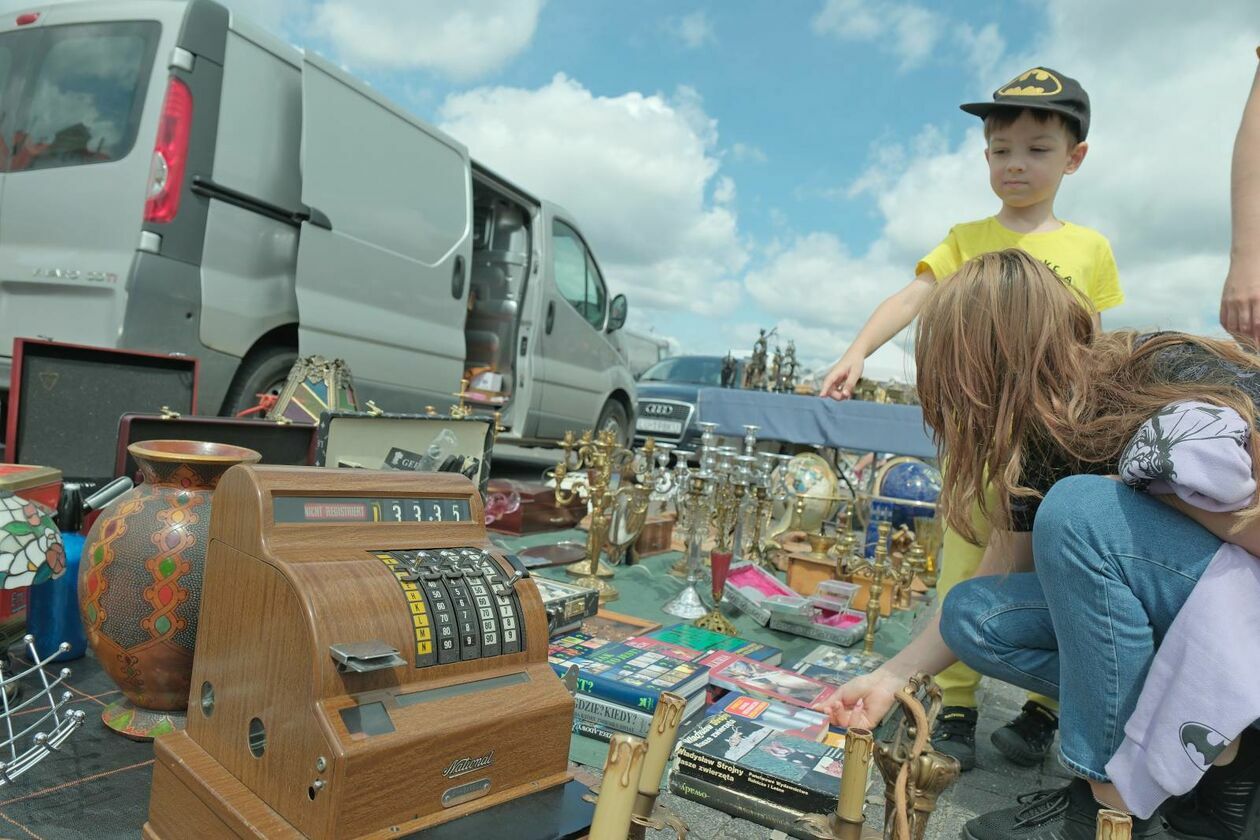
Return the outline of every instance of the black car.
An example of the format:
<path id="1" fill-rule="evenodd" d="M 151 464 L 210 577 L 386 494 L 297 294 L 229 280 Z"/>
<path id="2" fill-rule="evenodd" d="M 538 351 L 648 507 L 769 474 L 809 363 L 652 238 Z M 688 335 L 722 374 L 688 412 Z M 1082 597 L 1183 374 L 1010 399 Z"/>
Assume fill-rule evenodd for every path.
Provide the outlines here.
<path id="1" fill-rule="evenodd" d="M 700 434 L 697 408 L 698 392 L 703 387 L 721 387 L 724 356 L 676 356 L 661 360 L 643 373 L 637 383 L 638 407 L 635 429 L 635 442 L 640 445 L 648 436 L 690 450 L 699 445 Z M 743 375 L 744 360 L 737 360 L 734 381 L 739 382 Z"/>

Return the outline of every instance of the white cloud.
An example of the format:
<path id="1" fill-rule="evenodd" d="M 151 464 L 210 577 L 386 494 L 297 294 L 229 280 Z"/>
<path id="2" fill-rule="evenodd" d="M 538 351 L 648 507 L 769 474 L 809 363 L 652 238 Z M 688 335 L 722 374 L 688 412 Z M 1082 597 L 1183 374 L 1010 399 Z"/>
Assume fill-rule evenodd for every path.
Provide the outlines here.
<path id="1" fill-rule="evenodd" d="M 715 43 L 716 39 L 712 24 L 704 10 L 698 10 L 680 17 L 670 17 L 666 23 L 667 30 L 675 37 L 682 41 L 684 45 L 691 49 L 697 49 L 707 44 Z"/>
<path id="2" fill-rule="evenodd" d="M 1217 332 L 1216 311 L 1229 256 L 1229 168 L 1233 141 L 1254 70 L 1254 48 L 1260 36 L 1253 0 L 1222 0 L 1189 17 L 1174 0 L 1096 4 L 1089 0 L 1052 0 L 1046 5 L 1049 23 L 1030 49 L 1015 55 L 994 55 L 993 67 L 960 98 L 987 98 L 1000 81 L 1040 63 L 1077 77 L 1090 93 L 1093 109 L 1089 154 L 1081 171 L 1065 179 L 1055 210 L 1060 217 L 1096 228 L 1112 241 L 1128 302 L 1104 315 L 1105 325 Z M 864 253 L 854 254 L 839 237 L 819 232 L 800 236 L 746 275 L 748 293 L 770 312 L 796 321 L 804 329 L 829 329 L 845 344 L 882 298 L 909 280 L 916 260 L 944 236 L 951 224 L 993 214 L 1000 206 L 988 187 L 979 122 L 975 120 L 960 142 L 949 143 L 943 130 L 929 125 L 908 145 L 874 145 L 868 165 L 847 188 L 847 196 L 871 195 L 884 224 L 880 236 Z M 983 69 L 981 58 L 1002 43 L 1000 32 L 983 29 L 972 33 L 972 67 Z M 859 9 L 846 25 L 855 33 L 882 33 L 878 6 Z M 954 103 L 942 103 L 940 124 L 958 123 Z M 846 3 L 830 2 L 820 16 L 838 11 Z"/>
<path id="3" fill-rule="evenodd" d="M 424 69 L 435 71 L 458 81 L 471 80 L 497 70 L 522 51 L 532 40 L 544 0 L 463 0 L 457 4 L 436 0 L 376 0 L 370 4 L 345 0 L 322 0 L 313 11 L 311 27 L 314 34 L 330 42 L 338 58 L 354 66 L 397 70 Z"/>
<path id="4" fill-rule="evenodd" d="M 900 59 L 902 71 L 921 65 L 934 50 L 944 29 L 944 17 L 914 3 L 890 2 L 886 0 L 826 0 L 825 4 L 811 22 L 815 33 L 849 41 L 875 41 Z"/>
<path id="5" fill-rule="evenodd" d="M 730 153 L 733 160 L 737 162 L 748 162 L 765 163 L 768 159 L 764 151 L 756 145 L 748 144 L 740 142 L 735 142 L 730 149 Z"/>
<path id="6" fill-rule="evenodd" d="M 671 97 L 633 92 L 614 97 L 595 96 L 577 82 L 559 74 L 548 84 L 535 90 L 502 87 L 478 89 L 449 97 L 439 111 L 442 128 L 469 145 L 472 155 L 495 170 L 569 209 L 589 239 L 612 289 L 629 295 L 632 306 L 719 315 L 731 312 L 741 300 L 741 287 L 737 279 L 747 259 L 731 201 L 735 192 L 734 181 L 718 175 L 716 122 L 706 115 L 698 93 L 685 87 Z"/>

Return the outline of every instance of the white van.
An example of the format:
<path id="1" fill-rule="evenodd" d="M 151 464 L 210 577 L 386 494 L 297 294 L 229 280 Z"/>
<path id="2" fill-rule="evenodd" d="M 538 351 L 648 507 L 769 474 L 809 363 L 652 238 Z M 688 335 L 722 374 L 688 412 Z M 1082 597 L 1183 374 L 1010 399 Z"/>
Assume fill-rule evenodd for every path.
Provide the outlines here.
<path id="1" fill-rule="evenodd" d="M 0 20 L 0 354 L 0 383 L 7 383 L 13 337 L 41 337 L 73 343 L 196 356 L 201 360 L 201 412 L 232 413 L 257 403 L 256 394 L 276 390 L 299 352 L 348 360 L 361 398 L 400 413 L 449 404 L 466 370 L 489 369 L 503 375 L 505 439 L 526 443 L 557 439 L 568 429 L 613 428 L 627 441 L 635 408 L 633 379 L 615 334 L 627 317 L 625 296 L 610 299 L 596 259 L 571 215 L 471 161 L 466 148 L 325 60 L 297 50 L 210 0 L 94 0 L 32 9 Z"/>

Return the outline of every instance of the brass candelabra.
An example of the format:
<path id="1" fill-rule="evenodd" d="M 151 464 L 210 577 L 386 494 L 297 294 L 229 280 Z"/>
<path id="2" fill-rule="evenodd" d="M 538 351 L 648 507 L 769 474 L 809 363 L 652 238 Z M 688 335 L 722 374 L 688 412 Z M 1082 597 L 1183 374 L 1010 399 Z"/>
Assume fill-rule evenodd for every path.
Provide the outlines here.
<path id="1" fill-rule="evenodd" d="M 719 485 L 715 495 L 713 524 L 716 532 L 716 543 L 710 554 L 712 609 L 695 621 L 696 626 L 730 636 L 737 636 L 737 630 L 730 620 L 720 611 L 725 584 L 733 558 L 733 546 L 738 544 L 738 523 L 749 484 L 749 476 L 746 463 L 731 467 L 732 458 L 727 457 L 724 461 L 723 482 Z"/>
<path id="2" fill-rule="evenodd" d="M 867 626 L 864 644 L 864 653 L 868 655 L 873 654 L 875 635 L 881 612 L 881 603 L 885 581 L 893 573 L 888 554 L 888 539 L 892 524 L 886 521 L 880 521 L 877 526 L 877 539 L 873 557 L 869 561 L 855 552 L 849 562 L 849 574 L 868 573 L 871 579 L 868 602 L 866 608 Z"/>
<path id="3" fill-rule="evenodd" d="M 569 573 L 580 575 L 576 583 L 598 591 L 601 605 L 618 597 L 617 589 L 607 580 L 613 576 L 613 570 L 600 560 L 607 537 L 616 493 L 610 487 L 613 472 L 635 454 L 620 446 L 611 430 L 605 430 L 594 436 L 589 430 L 576 440 L 572 432 L 567 432 L 561 444 L 565 455 L 552 472 L 555 482 L 555 499 L 561 505 L 571 504 L 575 498 L 583 498 L 591 507 L 586 559 L 565 568 Z M 584 480 L 580 479 L 569 489 L 564 488 L 568 473 L 585 469 Z"/>

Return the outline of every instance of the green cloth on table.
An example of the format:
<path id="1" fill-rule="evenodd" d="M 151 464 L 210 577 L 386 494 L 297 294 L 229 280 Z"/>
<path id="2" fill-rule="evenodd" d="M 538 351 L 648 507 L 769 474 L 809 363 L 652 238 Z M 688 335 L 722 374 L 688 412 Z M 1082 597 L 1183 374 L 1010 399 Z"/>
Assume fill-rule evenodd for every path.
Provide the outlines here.
<path id="1" fill-rule="evenodd" d="M 636 565 L 615 567 L 615 577 L 611 580 L 619 594 L 618 599 L 607 604 L 607 609 L 667 625 L 686 621 L 661 611 L 661 607 L 684 588 L 685 580 L 668 573 L 682 554 L 671 551 L 641 559 Z M 784 664 L 793 662 L 824 642 L 763 627 L 752 618 L 726 602 L 722 611 L 735 624 L 739 637 L 782 648 Z M 875 643 L 875 653 L 891 657 L 910 641 L 915 616 L 921 607 L 911 610 L 895 611 L 878 626 Z M 571 541 L 585 544 L 586 535 L 583 531 L 570 530 L 513 537 L 495 533 L 493 540 L 507 551 L 518 551 L 528 547 Z M 596 739 L 574 734 L 569 759 L 580 764 L 602 768 L 607 752 L 607 744 Z M 534 570 L 530 573 L 571 583 L 575 578 L 565 573 L 563 566 Z M 709 597 L 707 576 L 699 586 L 707 601 Z M 862 651 L 861 642 L 851 647 L 837 649 L 855 652 Z"/>

